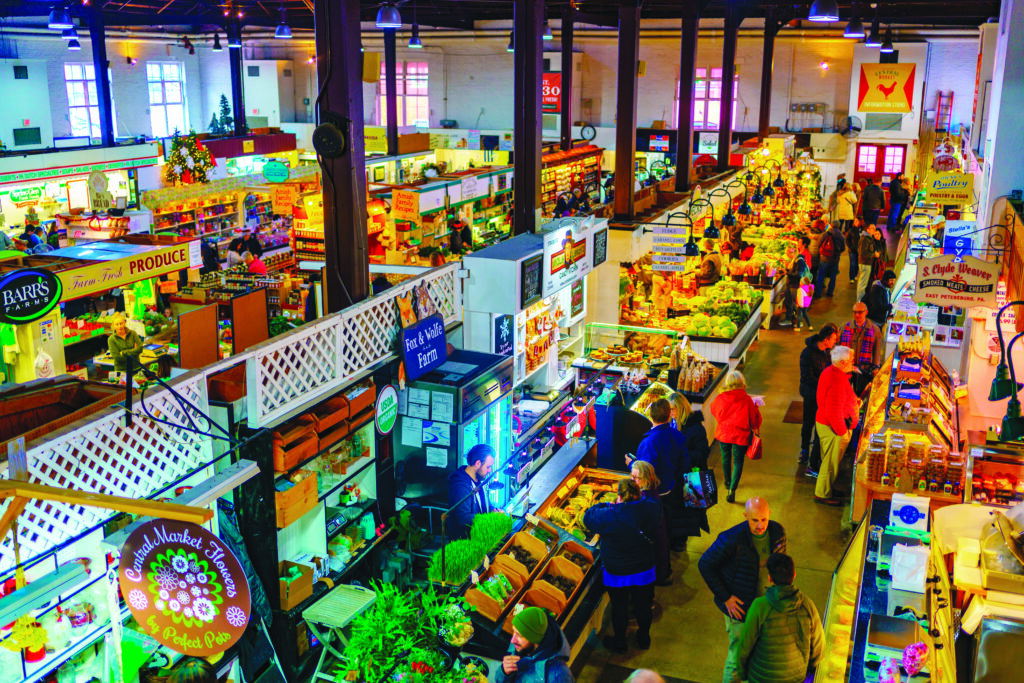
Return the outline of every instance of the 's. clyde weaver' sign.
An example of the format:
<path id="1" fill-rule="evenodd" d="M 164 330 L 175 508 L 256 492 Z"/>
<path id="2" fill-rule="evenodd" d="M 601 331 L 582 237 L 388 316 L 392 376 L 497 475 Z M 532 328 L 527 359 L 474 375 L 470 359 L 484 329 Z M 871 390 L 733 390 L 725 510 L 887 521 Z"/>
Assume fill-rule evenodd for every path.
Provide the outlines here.
<path id="1" fill-rule="evenodd" d="M 120 589 L 141 630 L 175 651 L 191 656 L 205 656 L 226 651 L 241 637 L 249 621 L 250 609 L 250 590 L 243 571 L 234 555 L 221 539 L 196 524 L 166 520 L 157 520 L 142 525 L 131 534 L 123 547 L 118 572 Z"/>
<path id="2" fill-rule="evenodd" d="M 965 256 L 960 262 L 953 254 L 946 254 L 935 258 L 918 260 L 916 285 L 913 300 L 918 303 L 927 303 L 945 307 L 952 306 L 963 308 L 976 306 L 993 307 L 996 303 L 996 292 L 1001 263 L 987 262 L 972 256 Z"/>

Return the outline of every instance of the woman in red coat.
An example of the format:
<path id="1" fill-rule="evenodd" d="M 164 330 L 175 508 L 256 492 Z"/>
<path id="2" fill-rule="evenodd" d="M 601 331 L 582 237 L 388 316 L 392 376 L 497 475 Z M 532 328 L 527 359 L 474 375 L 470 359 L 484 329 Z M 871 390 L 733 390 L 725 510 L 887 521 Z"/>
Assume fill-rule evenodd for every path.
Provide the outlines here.
<path id="1" fill-rule="evenodd" d="M 762 421 L 762 416 L 748 393 L 745 377 L 738 371 L 732 371 L 725 380 L 723 390 L 711 403 L 711 412 L 716 420 L 715 438 L 719 441 L 722 454 L 723 475 L 728 494 L 726 500 L 731 503 L 735 501 L 735 494 L 742 472 L 747 448 L 750 444 L 754 434 L 759 432 Z"/>

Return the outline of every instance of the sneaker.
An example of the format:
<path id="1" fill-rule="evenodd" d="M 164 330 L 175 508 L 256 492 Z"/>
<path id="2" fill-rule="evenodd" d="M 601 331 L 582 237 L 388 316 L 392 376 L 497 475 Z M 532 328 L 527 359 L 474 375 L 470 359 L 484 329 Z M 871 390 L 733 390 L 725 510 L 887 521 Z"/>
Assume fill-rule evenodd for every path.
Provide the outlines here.
<path id="1" fill-rule="evenodd" d="M 849 282 L 851 285 L 856 283 L 856 280 L 854 279 L 850 279 Z"/>
<path id="2" fill-rule="evenodd" d="M 734 503 L 735 501 L 735 490 L 729 490 L 726 499 L 728 503 Z"/>
<path id="3" fill-rule="evenodd" d="M 780 326 L 790 326 L 794 323 L 788 320 L 781 320 L 779 323 Z"/>
<path id="4" fill-rule="evenodd" d="M 807 464 L 809 460 L 809 457 L 806 451 L 802 451 L 798 457 L 798 464 Z"/>
<path id="5" fill-rule="evenodd" d="M 807 328 L 808 331 L 813 331 L 814 329 L 812 325 L 808 325 Z"/>
<path id="6" fill-rule="evenodd" d="M 842 505 L 842 501 L 835 498 L 823 498 L 816 495 L 814 497 L 814 501 L 819 504 L 828 506 L 833 507 L 838 507 Z"/>
<path id="7" fill-rule="evenodd" d="M 805 470 L 805 476 L 815 479 L 818 477 L 818 471 L 814 470 L 809 465 Z"/>
<path id="8" fill-rule="evenodd" d="M 639 632 L 636 634 L 637 644 L 638 648 L 642 650 L 649 650 L 651 645 L 650 635 L 642 636 Z"/>
<path id="9" fill-rule="evenodd" d="M 617 642 L 613 636 L 605 636 L 601 642 L 605 649 L 618 654 L 626 654 L 628 651 L 626 644 Z"/>

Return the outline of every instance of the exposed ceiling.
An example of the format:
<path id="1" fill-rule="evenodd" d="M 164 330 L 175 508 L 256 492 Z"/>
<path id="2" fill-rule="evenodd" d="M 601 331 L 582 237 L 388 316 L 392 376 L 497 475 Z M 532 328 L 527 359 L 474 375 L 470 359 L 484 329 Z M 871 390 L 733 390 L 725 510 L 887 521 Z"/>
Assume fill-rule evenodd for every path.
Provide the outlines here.
<path id="1" fill-rule="evenodd" d="M 100 4 L 108 27 L 185 26 L 194 32 L 211 31 L 225 23 L 229 15 L 241 13 L 244 27 L 275 27 L 280 20 L 281 7 L 286 10 L 288 24 L 294 29 L 313 29 L 313 0 L 237 0 L 221 2 L 214 0 L 84 0 L 91 5 Z M 1000 0 L 899 0 L 877 3 L 881 23 L 901 27 L 955 26 L 973 27 L 999 16 Z M 397 5 L 405 22 L 410 25 L 414 19 L 423 27 L 471 29 L 479 22 L 512 20 L 514 0 L 398 0 Z M 643 19 L 678 19 L 686 6 L 701 5 L 703 18 L 723 18 L 728 0 L 644 0 L 639 2 Z M 571 4 L 582 14 L 581 21 L 614 26 L 621 0 L 549 0 L 546 4 L 548 18 L 559 19 Z M 811 2 L 804 0 L 733 0 L 749 18 L 764 17 L 770 7 L 778 20 L 805 20 Z M 46 16 L 55 0 L 0 0 L 0 16 L 8 23 L 17 23 L 20 18 Z M 852 16 L 854 4 L 862 20 L 870 20 L 876 15 L 869 2 L 838 2 L 843 23 Z M 334 2 L 360 2 L 363 22 L 373 22 L 380 7 L 379 0 L 330 0 Z M 92 7 L 83 7 L 83 0 L 74 0 L 69 4 L 72 15 L 84 16 Z"/>

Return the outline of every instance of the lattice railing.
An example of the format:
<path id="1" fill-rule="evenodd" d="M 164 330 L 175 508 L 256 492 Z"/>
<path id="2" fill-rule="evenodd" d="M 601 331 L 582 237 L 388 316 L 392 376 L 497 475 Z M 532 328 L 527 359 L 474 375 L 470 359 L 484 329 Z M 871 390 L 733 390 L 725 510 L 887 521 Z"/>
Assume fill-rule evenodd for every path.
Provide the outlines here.
<path id="1" fill-rule="evenodd" d="M 146 498 L 211 461 L 211 450 L 209 438 L 140 416 L 141 408 L 136 402 L 132 426 L 126 427 L 123 409 L 111 409 L 79 425 L 56 432 L 28 452 L 30 481 L 57 487 L 136 498 Z M 35 558 L 113 517 L 117 513 L 104 509 L 59 503 L 32 501 L 18 517 L 18 537 L 22 561 Z M 179 424 L 189 424 L 184 409 L 168 391 L 158 391 L 146 396 L 146 406 L 155 417 Z M 208 412 L 205 374 L 184 377 L 172 386 L 203 412 Z M 13 546 L 9 535 L 0 546 L 0 573 L 15 565 Z"/>
<path id="2" fill-rule="evenodd" d="M 268 426 L 306 405 L 331 394 L 358 375 L 393 355 L 399 327 L 396 299 L 425 283 L 432 300 L 447 325 L 462 320 L 461 289 L 458 279 L 459 265 L 453 264 L 429 272 L 347 309 L 304 326 L 290 335 L 276 338 L 247 351 L 247 410 L 249 426 L 253 428 Z"/>
<path id="3" fill-rule="evenodd" d="M 178 378 L 170 384 L 204 413 L 208 412 L 207 377 L 228 367 L 246 362 L 249 425 L 263 427 L 340 389 L 353 378 L 393 355 L 399 327 L 396 298 L 425 282 L 434 304 L 449 325 L 462 319 L 459 265 L 452 264 L 417 277 L 348 309 L 320 319 L 221 362 Z M 189 473 L 210 464 L 213 456 L 210 438 L 140 416 L 141 409 L 136 403 L 132 427 L 125 427 L 123 409 L 117 408 L 102 412 L 44 438 L 28 452 L 30 480 L 52 486 L 137 498 L 148 498 Z M 18 518 L 21 561 L 27 562 L 100 525 L 115 514 L 105 510 L 64 504 L 32 502 Z M 154 416 L 182 426 L 189 424 L 186 412 L 169 392 L 161 390 L 147 394 L 146 405 Z M 10 534 L 0 541 L 0 575 L 15 565 Z M 199 428 L 204 431 L 208 425 L 199 420 Z M 6 508 L 6 503 L 0 505 L 0 516 Z"/>

